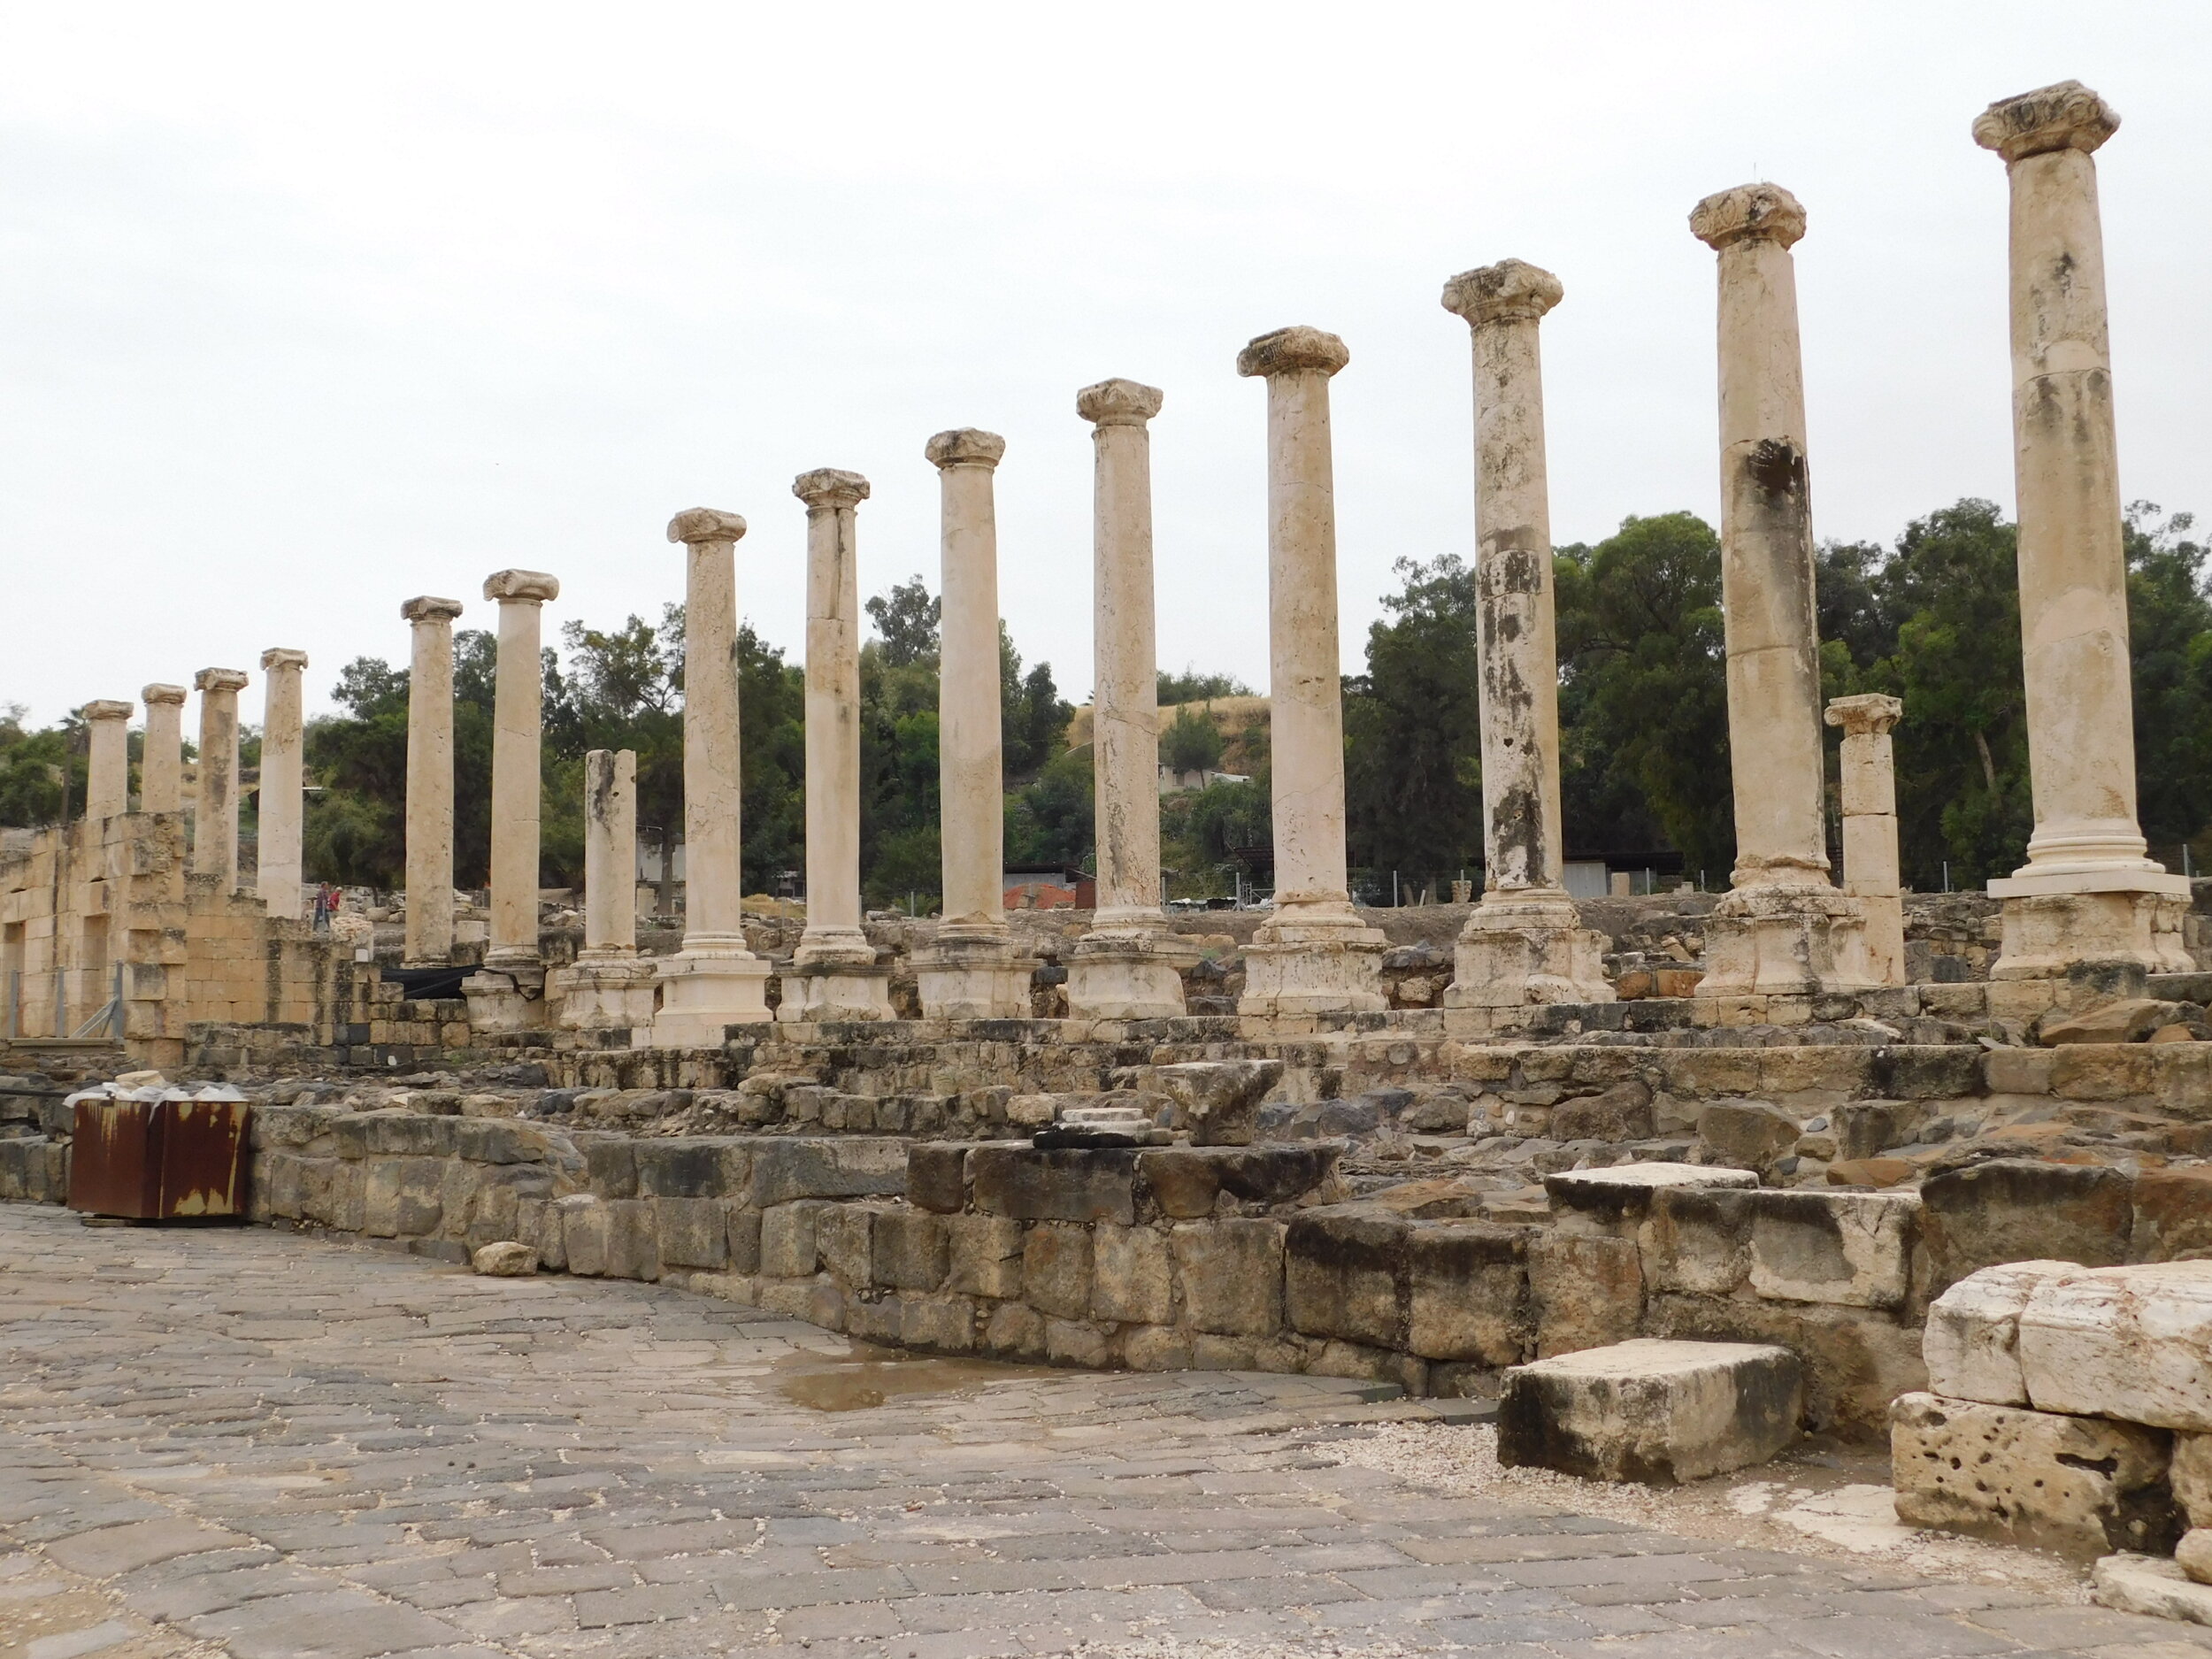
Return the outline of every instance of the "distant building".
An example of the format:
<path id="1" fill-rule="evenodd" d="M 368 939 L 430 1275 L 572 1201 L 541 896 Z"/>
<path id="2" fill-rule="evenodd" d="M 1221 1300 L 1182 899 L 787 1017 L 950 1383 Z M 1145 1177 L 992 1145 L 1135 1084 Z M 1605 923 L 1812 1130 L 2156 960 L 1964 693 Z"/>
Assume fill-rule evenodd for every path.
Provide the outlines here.
<path id="1" fill-rule="evenodd" d="M 1096 908 L 1096 878 L 1070 864 L 1008 864 L 1003 869 L 1003 903 L 1008 910 L 1048 910 L 1061 905 L 1086 910 Z"/>

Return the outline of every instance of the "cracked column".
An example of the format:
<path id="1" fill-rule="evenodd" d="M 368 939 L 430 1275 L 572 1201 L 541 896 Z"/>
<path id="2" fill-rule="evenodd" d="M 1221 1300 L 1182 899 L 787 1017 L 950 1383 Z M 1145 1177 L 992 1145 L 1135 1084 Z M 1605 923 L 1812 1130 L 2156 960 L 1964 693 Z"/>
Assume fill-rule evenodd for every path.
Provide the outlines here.
<path id="1" fill-rule="evenodd" d="M 1079 391 L 1076 411 L 1094 426 L 1094 750 L 1097 897 L 1094 924 L 1069 956 L 1067 993 L 1071 1017 L 1117 1019 L 1178 1018 L 1186 1011 L 1181 970 L 1195 964 L 1198 953 L 1167 929 L 1161 891 L 1154 559 L 1148 423 L 1163 405 L 1160 389 L 1115 378 Z"/>
<path id="2" fill-rule="evenodd" d="M 464 613 L 462 602 L 422 595 L 402 603 L 401 615 L 411 626 L 404 843 L 405 898 L 403 964 L 408 966 L 442 965 L 450 962 L 454 941 L 454 826 L 455 818 L 453 622 Z"/>
<path id="3" fill-rule="evenodd" d="M 1471 325 L 1474 370 L 1478 621 L 1486 856 L 1484 893 L 1457 939 L 1455 981 L 1446 993 L 1447 1007 L 1502 1009 L 1531 1004 L 1610 1002 L 1615 997 L 1602 970 L 1603 935 L 1584 928 L 1563 884 L 1556 652 L 1539 331 L 1541 319 L 1563 295 L 1556 277 L 1521 260 L 1509 260 L 1454 277 L 1446 284 L 1441 303 Z"/>
<path id="4" fill-rule="evenodd" d="M 1805 213 L 1793 196 L 1776 185 L 1756 182 L 1706 197 L 1690 215 L 1690 230 L 1718 253 L 1719 419 L 1722 455 L 1722 565 L 1727 695 L 1737 852 L 1732 890 L 1717 903 L 1707 930 L 1708 968 L 1699 996 L 1803 996 L 1870 986 L 1863 906 L 1832 885 L 1826 852 L 1813 543 L 1792 245 L 1804 234 Z"/>
<path id="5" fill-rule="evenodd" d="M 482 596 L 498 604 L 491 803 L 489 935 L 482 968 L 462 982 L 475 1031 L 498 1033 L 540 1027 L 546 1023 L 545 972 L 539 948 L 538 902 L 541 857 L 542 676 L 541 606 L 559 595 L 559 580 L 543 572 L 510 568 L 486 579 Z"/>
<path id="6" fill-rule="evenodd" d="M 1839 790 L 1842 818 L 1844 891 L 1863 902 L 1868 953 L 1875 982 L 1887 986 L 1905 985 L 1903 919 L 1892 733 L 1904 710 L 1901 700 L 1878 693 L 1832 699 L 1825 707 L 1825 723 L 1840 729 Z"/>
<path id="7" fill-rule="evenodd" d="M 686 860 L 686 927 L 681 950 L 658 963 L 661 1004 L 652 1024 L 650 1045 L 662 1048 L 720 1048 L 726 1026 L 771 1019 L 764 995 L 769 964 L 747 949 L 742 927 L 740 724 L 734 547 L 748 527 L 739 515 L 699 507 L 676 515 L 668 526 L 668 541 L 687 548 L 684 736 L 684 810 Z"/>
<path id="8" fill-rule="evenodd" d="M 262 654 L 265 701 L 258 789 L 257 892 L 271 916 L 298 919 L 302 910 L 303 815 L 303 715 L 302 675 L 309 662 L 305 652 L 278 648 Z"/>
<path id="9" fill-rule="evenodd" d="M 2075 963 L 2129 961 L 2157 972 L 2193 969 L 2179 933 L 2190 886 L 2148 858 L 2138 818 L 2128 614 L 2095 152 L 2119 127 L 2119 116 L 2092 90 L 2070 81 L 1992 104 L 1973 124 L 1974 140 L 2005 159 L 2010 188 L 2010 294 L 2020 601 L 2033 820 L 2026 865 L 1988 887 L 2003 902 L 2002 941 L 1993 979 L 2058 977 Z"/>
<path id="10" fill-rule="evenodd" d="M 1247 986 L 1239 1005 L 1242 1015 L 1266 1016 L 1380 1010 L 1385 1005 L 1379 972 L 1385 935 L 1362 923 L 1349 901 L 1345 838 L 1345 792 L 1329 381 L 1349 360 L 1341 339 L 1311 327 L 1295 326 L 1257 337 L 1237 357 L 1238 373 L 1267 380 L 1271 705 L 1276 907 L 1246 950 Z"/>
<path id="11" fill-rule="evenodd" d="M 859 717 L 859 607 L 856 543 L 856 507 L 871 494 L 868 480 L 856 472 L 819 468 L 796 477 L 792 490 L 807 510 L 807 606 L 805 673 L 806 926 L 795 949 L 792 972 L 785 975 L 778 1017 L 787 1021 L 893 1018 L 888 969 L 878 966 L 875 950 L 864 933 L 859 868 L 860 741 Z"/>
<path id="12" fill-rule="evenodd" d="M 940 470 L 941 512 L 941 640 L 940 737 L 942 916 L 933 942 L 913 956 L 923 1010 L 931 1018 L 1006 1018 L 1029 1016 L 1032 961 L 1016 949 L 1003 913 L 1003 787 L 994 473 L 1005 448 L 1002 437 L 972 428 L 938 433 L 926 444 L 926 456 Z"/>
<path id="13" fill-rule="evenodd" d="M 142 687 L 141 696 L 146 710 L 146 727 L 142 757 L 140 810 L 149 813 L 182 811 L 181 759 L 181 710 L 188 694 L 185 687 L 157 682 Z"/>
<path id="14" fill-rule="evenodd" d="M 250 680 L 244 671 L 210 667 L 198 672 L 193 683 L 201 695 L 196 788 L 191 873 L 219 878 L 222 893 L 233 892 L 238 887 L 240 747 L 236 695 Z"/>
<path id="15" fill-rule="evenodd" d="M 127 723 L 135 706 L 127 701 L 101 700 L 86 703 L 81 712 L 88 726 L 88 780 L 85 817 L 95 821 L 128 812 L 128 787 Z"/>
<path id="16" fill-rule="evenodd" d="M 636 831 L 635 752 L 594 749 L 586 755 L 584 784 L 585 938 L 573 965 L 549 974 L 549 992 L 558 1002 L 557 1024 L 561 1028 L 614 1033 L 614 1046 L 632 1047 L 636 1032 L 649 1025 L 655 1014 L 657 964 L 639 956 L 635 944 Z"/>

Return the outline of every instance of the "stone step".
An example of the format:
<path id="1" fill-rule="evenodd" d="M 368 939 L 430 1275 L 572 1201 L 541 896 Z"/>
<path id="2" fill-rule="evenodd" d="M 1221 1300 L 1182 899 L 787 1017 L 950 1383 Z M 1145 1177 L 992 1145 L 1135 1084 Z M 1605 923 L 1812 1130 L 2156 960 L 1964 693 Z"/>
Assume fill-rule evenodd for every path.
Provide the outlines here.
<path id="1" fill-rule="evenodd" d="M 1542 1467 L 1588 1479 L 1663 1485 L 1698 1479 L 1769 1460 L 1795 1440 L 1802 1410 L 1802 1372 L 1796 1356 L 1778 1346 L 1637 1339 L 1535 1362 L 1507 1371 L 1499 1406 L 1498 1457 L 1505 1465 Z"/>

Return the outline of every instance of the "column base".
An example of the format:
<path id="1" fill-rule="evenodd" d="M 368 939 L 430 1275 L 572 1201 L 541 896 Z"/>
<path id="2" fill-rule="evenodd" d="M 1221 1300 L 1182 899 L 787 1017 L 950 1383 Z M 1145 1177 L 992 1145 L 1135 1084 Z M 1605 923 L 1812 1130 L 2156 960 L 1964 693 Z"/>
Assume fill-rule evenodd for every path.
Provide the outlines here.
<path id="1" fill-rule="evenodd" d="M 793 969 L 780 975 L 780 1000 L 775 1017 L 781 1023 L 892 1019 L 897 1017 L 888 991 L 892 970 L 877 966 L 872 959 L 867 963 L 796 961 Z"/>
<path id="2" fill-rule="evenodd" d="M 636 1046 L 660 1048 L 721 1048 L 729 1025 L 768 1023 L 772 1017 L 764 995 L 770 968 L 768 962 L 741 949 L 687 949 L 657 962 L 660 1005 L 649 1033 L 642 1033 Z"/>
<path id="3" fill-rule="evenodd" d="M 1455 980 L 1443 993 L 1446 1008 L 1506 1008 L 1558 1003 L 1586 1004 L 1612 1002 L 1617 997 L 1603 972 L 1604 934 L 1583 928 L 1572 902 L 1562 892 L 1486 896 L 1468 918 L 1456 941 Z"/>
<path id="4" fill-rule="evenodd" d="M 1988 893 L 2002 901 L 2001 951 L 1991 970 L 1992 980 L 2063 977 L 2070 968 L 2085 963 L 2129 963 L 2153 972 L 2194 972 L 2197 966 L 2183 945 L 2183 919 L 2191 906 L 2190 879 L 2148 866 L 2041 872 L 2027 870 L 1988 883 Z"/>
<path id="5" fill-rule="evenodd" d="M 657 967 L 653 960 L 626 952 L 597 953 L 581 952 L 573 965 L 548 975 L 549 995 L 559 1001 L 555 1024 L 564 1030 L 619 1030 L 649 1026 L 656 1013 Z"/>
<path id="6" fill-rule="evenodd" d="M 1330 905 L 1298 906 L 1263 923 L 1245 951 L 1246 987 L 1237 1006 L 1240 1017 L 1301 1016 L 1325 1013 L 1382 1011 L 1387 1005 L 1380 985 L 1380 959 L 1387 946 L 1382 931 L 1363 925 L 1348 902 Z"/>
<path id="7" fill-rule="evenodd" d="M 509 960 L 495 964 L 488 963 L 460 983 L 469 1007 L 469 1022 L 472 1033 L 490 1034 L 541 1029 L 549 1023 L 546 998 L 547 973 L 541 963 Z"/>
<path id="8" fill-rule="evenodd" d="M 1777 882 L 1735 888 L 1718 901 L 1705 926 L 1707 970 L 1694 994 L 1701 998 L 1753 995 L 1802 996 L 1863 990 L 1877 985 L 1867 942 L 1865 902 L 1824 883 Z"/>
<path id="9" fill-rule="evenodd" d="M 947 937 L 941 933 L 930 947 L 915 952 L 912 959 L 925 1018 L 965 1019 L 1027 1018 L 1032 1012 L 1031 981 L 1034 960 L 1017 949 L 1010 936 L 996 933 Z"/>
<path id="10" fill-rule="evenodd" d="M 1122 1020 L 1179 1018 L 1187 1011 L 1181 972 L 1196 964 L 1198 950 L 1175 934 L 1143 928 L 1125 933 L 1092 933 L 1078 941 L 1067 959 L 1067 992 L 1070 1017 Z"/>

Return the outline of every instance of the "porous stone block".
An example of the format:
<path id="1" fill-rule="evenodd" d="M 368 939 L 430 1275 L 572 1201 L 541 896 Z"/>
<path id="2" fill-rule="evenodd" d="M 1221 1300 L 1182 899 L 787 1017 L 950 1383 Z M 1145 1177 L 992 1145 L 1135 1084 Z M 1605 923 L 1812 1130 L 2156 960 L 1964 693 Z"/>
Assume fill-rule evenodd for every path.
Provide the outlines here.
<path id="1" fill-rule="evenodd" d="M 1757 1294 L 1777 1300 L 1887 1309 L 1901 1306 L 1908 1294 L 1918 1202 L 1911 1194 L 1761 1191 L 1753 1201 L 1749 1281 Z"/>
<path id="2" fill-rule="evenodd" d="M 949 1217 L 946 1224 L 949 1241 L 949 1287 L 956 1293 L 1005 1300 L 1020 1298 L 1025 1232 L 1021 1223 L 1008 1217 L 961 1215 Z"/>
<path id="3" fill-rule="evenodd" d="M 1185 1321 L 1199 1333 L 1226 1336 L 1272 1335 L 1283 1324 L 1286 1227 L 1283 1223 L 1263 1218 L 1233 1217 L 1179 1225 L 1171 1230 L 1171 1240 L 1181 1287 Z"/>
<path id="4" fill-rule="evenodd" d="M 1131 1370 L 1159 1371 L 1192 1369 L 1192 1342 L 1190 1333 L 1171 1326 L 1139 1326 L 1123 1333 L 1121 1343 L 1123 1361 Z"/>
<path id="5" fill-rule="evenodd" d="M 1041 1151 L 1026 1144 L 991 1143 L 972 1148 L 968 1155 L 967 1170 L 976 1211 L 1020 1219 L 1075 1222 L 1113 1221 L 1127 1226 L 1136 1220 L 1134 1193 L 1137 1151 L 1130 1148 L 1065 1148 Z"/>
<path id="6" fill-rule="evenodd" d="M 998 1303 L 988 1315 L 984 1326 L 982 1346 L 986 1351 L 1002 1358 L 1016 1360 L 1037 1360 L 1045 1357 L 1045 1317 L 1024 1302 L 1009 1301 Z"/>
<path id="7" fill-rule="evenodd" d="M 874 1283 L 913 1291 L 934 1291 L 944 1282 L 948 1270 L 949 1240 L 945 1219 L 934 1213 L 895 1209 L 884 1211 L 875 1218 L 873 1239 Z"/>
<path id="8" fill-rule="evenodd" d="M 1680 1188 L 1732 1188 L 1757 1187 L 1759 1176 L 1753 1170 L 1650 1161 L 1550 1174 L 1542 1178 L 1545 1190 L 1563 1229 L 1632 1235 L 1661 1191 Z"/>
<path id="9" fill-rule="evenodd" d="M 1749 1277 L 1753 1190 L 1678 1186 L 1656 1191 L 1636 1235 L 1644 1280 L 1652 1291 L 1722 1295 L 1732 1294 Z"/>
<path id="10" fill-rule="evenodd" d="M 1916 1393 L 1899 1397 L 1891 1409 L 1892 1463 L 1897 1515 L 1903 1522 L 2086 1556 L 2119 1548 L 2165 1548 L 2178 1531 L 2166 1477 L 2170 1436 L 2137 1425 L 2060 1415 Z"/>
<path id="11" fill-rule="evenodd" d="M 956 1295 L 912 1295 L 900 1297 L 900 1341 L 907 1346 L 954 1354 L 971 1352 L 976 1345 L 975 1304 L 965 1297 Z"/>
<path id="12" fill-rule="evenodd" d="M 2191 1580 L 2198 1584 L 2212 1584 L 2212 1529 L 2193 1526 L 2176 1545 L 2174 1559 Z"/>
<path id="13" fill-rule="evenodd" d="M 1092 1286 L 1090 1312 L 1094 1318 L 1127 1324 L 1156 1325 L 1167 1324 L 1172 1310 L 1172 1276 L 1167 1236 L 1153 1227 L 1124 1227 L 1101 1223 L 1092 1230 Z"/>
<path id="14" fill-rule="evenodd" d="M 2193 1580 L 2179 1561 L 2131 1553 L 2118 1553 L 2099 1559 L 2092 1569 L 2093 1593 L 2097 1602 L 2116 1611 L 2199 1624 L 2212 1624 L 2212 1586 Z"/>
<path id="15" fill-rule="evenodd" d="M 1511 1364 L 1525 1358 L 1534 1340 L 1526 1261 L 1528 1230 L 1472 1221 L 1411 1227 L 1408 1238 L 1409 1306 L 1406 1342 L 1409 1351 L 1425 1360 L 1473 1363 L 1488 1368 Z"/>
<path id="16" fill-rule="evenodd" d="M 1085 1317 L 1089 1310 L 1092 1263 L 1091 1239 L 1087 1229 L 1079 1225 L 1054 1223 L 1033 1226 L 1025 1240 L 1023 1265 L 1023 1300 L 1041 1312 L 1068 1321 Z"/>
<path id="17" fill-rule="evenodd" d="M 2029 1402 L 2017 1351 L 2019 1316 L 2032 1291 L 2048 1279 L 2080 1271 L 2077 1264 L 2035 1260 L 1981 1269 L 1952 1286 L 1929 1306 L 1922 1340 L 1930 1392 L 1945 1398 L 2024 1407 Z"/>
<path id="18" fill-rule="evenodd" d="M 2056 1260 L 2093 1266 L 2114 1265 L 2129 1260 L 2132 1226 L 2132 1191 L 2129 1177 L 2113 1169 L 1998 1158 L 1931 1177 L 1921 1187 L 1923 1235 L 1929 1253 L 1930 1289 L 1938 1294 L 1982 1267 L 2022 1261 Z"/>
<path id="19" fill-rule="evenodd" d="M 653 1200 L 660 1261 L 664 1265 L 717 1271 L 728 1264 L 728 1228 L 723 1202 L 712 1197 L 665 1197 Z"/>
<path id="20" fill-rule="evenodd" d="M 1763 1462 L 1787 1447 L 1798 1432 L 1803 1393 L 1799 1361 L 1786 1349 L 1761 1345 L 1689 1342 L 1640 1339 L 1513 1368 L 1506 1376 L 1498 1409 L 1498 1457 L 1503 1465 L 1544 1467 L 1589 1479 L 1664 1484 L 1696 1479 Z"/>
<path id="21" fill-rule="evenodd" d="M 906 1197 L 917 1208 L 943 1214 L 957 1213 L 965 1204 L 965 1162 L 969 1148 L 964 1143 L 915 1142 L 908 1148 Z"/>
<path id="22" fill-rule="evenodd" d="M 471 1257 L 472 1271 L 482 1276 L 521 1278 L 534 1275 L 539 1265 L 536 1251 L 518 1241 L 506 1240 L 485 1244 L 475 1249 Z"/>
<path id="23" fill-rule="evenodd" d="M 1354 1206 L 1311 1210 L 1292 1220 L 1286 1234 L 1286 1302 L 1289 1323 L 1296 1332 L 1386 1348 L 1398 1345 L 1402 1327 L 1402 1295 L 1409 1224 L 1394 1217 Z"/>
<path id="24" fill-rule="evenodd" d="M 2109 1268 L 2047 1279 L 2032 1291 L 2019 1316 L 2019 1359 L 2028 1397 L 2038 1410 L 2101 1416 L 2168 1429 L 2212 1432 L 2212 1263 L 2193 1261 Z"/>
<path id="25" fill-rule="evenodd" d="M 1639 1248 L 1633 1239 L 1550 1232 L 1538 1233 L 1527 1246 L 1530 1288 L 1537 1316 L 1537 1353 L 1545 1357 L 1617 1343 L 1634 1336 L 1640 1328 L 1644 1305 L 1644 1289 Z"/>

